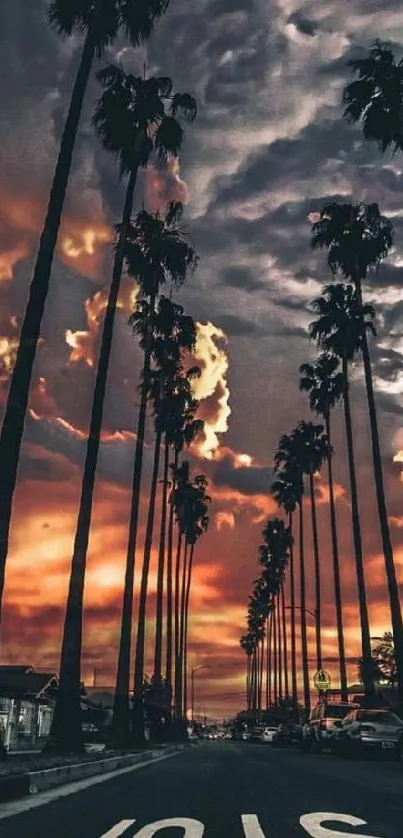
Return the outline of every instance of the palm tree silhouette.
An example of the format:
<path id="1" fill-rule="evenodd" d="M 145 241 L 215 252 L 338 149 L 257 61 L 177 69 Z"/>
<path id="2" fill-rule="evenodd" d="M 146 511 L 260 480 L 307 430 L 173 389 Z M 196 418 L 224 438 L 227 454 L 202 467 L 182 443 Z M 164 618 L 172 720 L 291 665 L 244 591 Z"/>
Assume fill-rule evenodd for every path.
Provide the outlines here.
<path id="1" fill-rule="evenodd" d="M 403 59 L 397 62 L 389 45 L 377 39 L 364 59 L 349 60 L 348 65 L 358 78 L 346 86 L 343 92 L 343 101 L 346 106 L 344 115 L 348 122 L 354 123 L 362 122 L 364 139 L 375 141 L 383 153 L 389 148 L 393 151 L 403 151 L 403 125 L 402 121 L 403 103 Z"/>
<path id="2" fill-rule="evenodd" d="M 323 207 L 319 220 L 312 227 L 312 248 L 327 248 L 329 266 L 334 273 L 339 271 L 354 284 L 360 316 L 364 369 L 371 433 L 373 465 L 378 510 L 390 606 L 392 627 L 395 645 L 398 682 L 399 703 L 403 708 L 403 624 L 395 565 L 388 520 L 374 391 L 373 386 L 371 362 L 367 338 L 367 331 L 363 317 L 362 282 L 366 280 L 369 271 L 375 271 L 386 257 L 393 242 L 393 227 L 390 221 L 380 213 L 378 205 L 374 203 L 368 205 L 363 203 L 338 205 L 334 202 Z"/>
<path id="3" fill-rule="evenodd" d="M 186 712 L 187 704 L 187 665 L 188 633 L 190 594 L 195 551 L 196 545 L 202 535 L 207 532 L 209 524 L 209 516 L 208 512 L 211 498 L 207 493 L 208 479 L 202 474 L 198 474 L 191 482 L 186 513 L 187 519 L 186 540 L 190 548 L 186 582 L 185 587 L 183 633 L 183 637 L 180 661 L 180 665 L 183 672 L 183 706 Z"/>
<path id="4" fill-rule="evenodd" d="M 147 399 L 151 378 L 150 364 L 153 352 L 161 361 L 163 357 L 175 366 L 181 359 L 181 351 L 194 348 L 196 336 L 194 321 L 183 313 L 183 308 L 165 298 L 159 301 L 157 313 L 152 295 L 150 301 L 140 303 L 131 319 L 131 324 L 134 330 L 141 335 L 141 343 L 145 355 L 143 371 L 141 400 L 137 435 L 133 482 L 132 504 L 128 543 L 127 562 L 133 561 L 138 527 L 141 478 L 136 464 L 138 448 L 143 448 Z M 133 737 L 139 741 L 144 739 L 144 723 L 142 687 L 144 680 L 144 666 L 147 594 L 155 510 L 155 504 L 163 426 L 157 420 L 156 429 L 156 438 L 150 497 L 148 510 L 140 591 L 134 678 Z M 185 278 L 188 268 L 194 264 L 195 254 L 177 229 L 176 234 L 168 237 L 167 250 L 159 252 L 160 268 L 165 263 L 164 272 L 169 265 L 169 276 L 175 283 Z M 158 263 L 158 248 L 152 263 L 154 272 Z M 173 233 L 172 229 L 168 227 L 166 232 Z M 140 469 L 142 460 L 141 450 Z"/>
<path id="5" fill-rule="evenodd" d="M 339 558 L 332 464 L 333 454 L 331 443 L 331 434 L 330 411 L 342 397 L 344 388 L 344 381 L 343 376 L 339 369 L 339 360 L 336 356 L 322 353 L 313 365 L 307 363 L 300 366 L 300 389 L 309 392 L 309 401 L 311 410 L 324 417 L 326 433 L 329 444 L 327 461 L 328 465 L 328 477 L 330 501 L 330 517 L 336 614 L 338 638 L 340 678 L 342 701 L 348 701 L 344 636 L 343 631 L 342 604 Z"/>
<path id="6" fill-rule="evenodd" d="M 343 398 L 350 483 L 352 525 L 360 618 L 364 684 L 366 694 L 370 695 L 374 688 L 370 660 L 371 654 L 369 621 L 363 559 L 361 530 L 352 425 L 348 366 L 360 349 L 362 342 L 361 317 L 367 330 L 375 330 L 372 321 L 375 315 L 374 308 L 368 304 L 359 309 L 354 286 L 340 283 L 325 286 L 321 296 L 312 301 L 310 308 L 319 317 L 309 325 L 310 337 L 316 341 L 318 347 L 340 359 L 342 363 L 343 389 Z"/>
<path id="7" fill-rule="evenodd" d="M 200 368 L 194 367 L 186 371 L 179 365 L 174 368 L 165 382 L 164 397 L 159 407 L 165 442 L 162 507 L 158 562 L 154 675 L 157 683 L 162 677 L 163 610 L 163 581 L 164 577 L 167 519 L 169 471 L 169 462 L 171 446 L 189 444 L 194 441 L 204 428 L 204 421 L 194 418 L 200 403 L 192 396 L 192 378 L 200 376 Z M 172 544 L 170 552 L 168 543 L 167 591 L 167 665 L 166 678 L 167 690 L 172 689 Z"/>
<path id="8" fill-rule="evenodd" d="M 298 700 L 297 679 L 296 650 L 295 585 L 294 556 L 292 532 L 293 534 L 293 515 L 299 501 L 298 486 L 295 482 L 295 474 L 284 469 L 278 472 L 276 478 L 272 484 L 271 491 L 279 506 L 283 508 L 288 516 L 288 526 L 291 538 L 289 563 L 290 569 L 290 596 L 291 618 L 291 676 L 293 704 L 296 708 Z"/>
<path id="9" fill-rule="evenodd" d="M 167 631 L 166 678 L 167 688 L 172 696 L 173 668 L 173 660 L 177 661 L 179 654 L 179 587 L 182 535 L 180 530 L 178 536 L 178 546 L 176 558 L 175 585 L 173 585 L 173 563 L 175 507 L 177 479 L 180 474 L 179 465 L 179 456 L 185 446 L 190 446 L 204 430 L 204 421 L 195 418 L 198 406 L 198 401 L 192 397 L 190 384 L 195 368 L 188 371 L 182 379 L 176 405 L 171 417 L 172 425 L 166 438 L 174 453 L 174 461 L 171 465 L 171 491 L 169 499 L 168 531 L 167 548 Z M 159 630 L 157 624 L 157 635 L 159 638 Z"/>
<path id="10" fill-rule="evenodd" d="M 95 57 L 100 57 L 122 29 L 134 46 L 149 38 L 155 21 L 168 9 L 169 0 L 99 0 L 91 3 L 86 0 L 77 0 L 73 4 L 67 0 L 52 0 L 49 4 L 49 21 L 63 37 L 77 33 L 85 33 L 85 40 L 81 59 L 73 89 L 68 113 L 63 132 L 34 270 L 26 309 L 21 329 L 20 340 L 11 380 L 4 419 L 0 437 L 0 459 L 2 479 L 2 491 L 0 497 L 0 619 L 3 594 L 11 514 L 32 373 L 49 286 L 53 261 L 71 168 L 73 153 L 85 95 Z M 81 744 L 76 745 L 71 738 L 68 747 L 81 749 Z"/>
<path id="11" fill-rule="evenodd" d="M 305 492 L 302 467 L 300 461 L 300 453 L 298 449 L 298 441 L 293 431 L 290 435 L 281 435 L 274 457 L 274 461 L 276 470 L 287 474 L 287 480 L 292 484 L 298 504 L 299 518 L 299 558 L 300 580 L 300 611 L 301 633 L 302 664 L 304 699 L 305 709 L 310 710 L 310 696 L 306 618 L 306 592 L 305 569 L 304 534 L 303 500 Z"/>
<path id="12" fill-rule="evenodd" d="M 187 390 L 183 393 L 183 383 L 180 377 L 181 363 L 183 354 L 194 349 L 196 340 L 196 329 L 193 319 L 184 313 L 183 307 L 163 296 L 159 299 L 153 322 L 152 351 L 154 366 L 150 373 L 150 393 L 154 406 L 155 440 L 153 477 L 150 494 L 145 547 L 141 581 L 141 600 L 139 612 L 139 629 L 141 620 L 146 620 L 146 611 L 141 602 L 147 602 L 147 591 L 156 502 L 158 472 L 162 440 L 170 432 L 173 419 L 171 412 L 178 409 L 178 397 L 183 404 L 183 395 L 189 397 L 190 380 L 187 380 Z M 165 533 L 168 481 L 169 455 L 169 445 L 165 444 L 161 521 L 158 556 L 156 633 L 155 640 L 155 664 L 153 678 L 154 694 L 168 692 L 169 685 L 162 682 L 161 664 L 162 656 L 162 622 Z M 139 306 L 132 318 L 132 325 L 141 335 L 144 342 L 149 321 L 143 306 Z M 200 373 L 197 367 L 189 371 L 191 377 Z M 143 631 L 145 638 L 145 624 Z"/>
<path id="13" fill-rule="evenodd" d="M 316 606 L 315 613 L 317 667 L 319 671 L 322 667 L 321 630 L 321 597 L 319 552 L 314 484 L 314 476 L 320 469 L 323 463 L 327 459 L 329 451 L 329 444 L 322 425 L 315 425 L 311 422 L 300 421 L 291 436 L 291 449 L 303 473 L 307 475 L 309 479 L 311 508 L 315 579 Z M 280 439 L 279 448 L 276 454 L 276 465 L 286 464 L 287 462 L 278 458 L 282 444 Z M 287 457 L 291 455 L 289 438 L 285 437 L 286 448 L 285 452 Z"/>
<path id="14" fill-rule="evenodd" d="M 269 519 L 263 531 L 263 543 L 259 549 L 259 560 L 264 569 L 262 575 L 263 579 L 267 584 L 267 591 L 269 595 L 266 611 L 266 622 L 270 611 L 269 605 L 276 601 L 277 627 L 277 634 L 278 646 L 276 655 L 278 666 L 278 699 L 283 697 L 283 674 L 284 676 L 285 696 L 288 692 L 287 657 L 286 651 L 285 608 L 282 609 L 283 598 L 282 594 L 286 570 L 288 566 L 293 540 L 289 529 L 280 518 Z M 283 633 L 283 646 L 281 642 L 281 633 Z"/>

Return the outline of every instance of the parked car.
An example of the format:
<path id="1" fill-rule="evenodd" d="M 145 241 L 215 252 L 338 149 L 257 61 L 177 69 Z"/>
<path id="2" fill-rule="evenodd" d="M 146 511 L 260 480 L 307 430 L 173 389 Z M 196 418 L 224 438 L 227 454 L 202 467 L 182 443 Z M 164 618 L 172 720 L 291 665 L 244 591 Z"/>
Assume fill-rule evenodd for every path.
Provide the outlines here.
<path id="1" fill-rule="evenodd" d="M 263 728 L 261 732 L 260 741 L 268 743 L 272 743 L 274 737 L 277 733 L 278 729 L 278 727 L 270 726 L 268 726 Z"/>
<path id="2" fill-rule="evenodd" d="M 323 750 L 330 750 L 331 742 L 337 730 L 341 727 L 343 720 L 351 711 L 360 706 L 351 703 L 345 702 L 323 701 L 311 710 L 307 723 L 303 725 L 300 746 L 301 750 L 305 752 L 313 751 L 320 752 Z"/>
<path id="3" fill-rule="evenodd" d="M 274 735 L 272 743 L 274 747 L 286 747 L 298 744 L 300 742 L 302 735 L 302 726 L 292 723 L 282 723 Z"/>
<path id="4" fill-rule="evenodd" d="M 371 752 L 378 755 L 387 753 L 395 757 L 399 760 L 403 760 L 403 721 L 394 712 L 384 709 L 375 710 L 359 709 L 354 709 L 343 719 L 342 724 L 335 736 L 332 745 L 332 751 L 348 756 Z"/>
<path id="5" fill-rule="evenodd" d="M 262 726 L 258 725 L 253 727 L 252 728 L 250 732 L 250 737 L 249 737 L 252 742 L 260 742 L 261 740 L 262 733 L 263 729 Z"/>

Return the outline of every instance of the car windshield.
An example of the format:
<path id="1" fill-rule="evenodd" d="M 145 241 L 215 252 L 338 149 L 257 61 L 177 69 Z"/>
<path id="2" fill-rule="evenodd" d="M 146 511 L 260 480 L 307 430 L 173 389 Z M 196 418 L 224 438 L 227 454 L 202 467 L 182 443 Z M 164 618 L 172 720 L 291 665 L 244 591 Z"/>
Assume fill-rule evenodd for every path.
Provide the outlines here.
<path id="1" fill-rule="evenodd" d="M 357 714 L 357 720 L 365 722 L 371 722 L 388 725 L 398 726 L 401 725 L 403 726 L 403 721 L 395 714 L 391 712 L 377 711 L 362 711 Z"/>
<path id="2" fill-rule="evenodd" d="M 337 705 L 327 705 L 325 716 L 330 719 L 334 718 L 335 719 L 342 719 L 350 712 L 350 708 L 348 707 Z"/>

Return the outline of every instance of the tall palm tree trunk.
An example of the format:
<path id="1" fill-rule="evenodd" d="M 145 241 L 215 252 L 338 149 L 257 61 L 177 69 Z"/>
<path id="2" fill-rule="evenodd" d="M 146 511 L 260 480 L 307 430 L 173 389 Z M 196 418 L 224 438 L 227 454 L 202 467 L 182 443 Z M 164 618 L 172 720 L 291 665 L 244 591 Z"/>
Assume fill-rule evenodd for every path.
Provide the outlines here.
<path id="1" fill-rule="evenodd" d="M 124 248 L 134 197 L 137 174 L 136 169 L 130 176 L 127 189 L 121 230 L 115 257 L 106 313 L 104 322 L 101 346 L 93 398 L 92 410 L 81 489 L 80 503 L 72 558 L 71 575 L 75 577 L 75 582 L 69 588 L 60 665 L 60 684 L 69 685 L 69 695 L 76 696 L 71 703 L 76 704 L 74 715 L 77 730 L 75 735 L 71 729 L 68 738 L 81 738 L 81 716 L 80 693 L 74 688 L 71 678 L 78 673 L 78 688 L 80 684 L 83 600 L 88 547 L 96 472 L 100 443 L 104 402 L 109 362 L 112 342 L 114 321 L 120 287 L 124 256 Z M 59 723 L 56 711 L 55 720 L 46 748 L 66 750 L 62 740 L 66 737 L 65 725 Z M 121 728 L 122 736 L 128 735 L 128 703 L 129 673 L 128 669 L 127 676 L 126 693 L 119 693 L 123 705 L 121 711 L 121 719 L 122 727 L 126 721 L 125 729 Z M 63 702 L 62 690 L 59 686 L 57 702 Z M 72 610 L 74 614 L 74 620 L 69 619 L 68 613 Z M 72 707 L 69 712 L 70 722 L 73 718 Z M 63 654 L 68 649 L 68 657 Z"/>
<path id="2" fill-rule="evenodd" d="M 186 537 L 185 542 L 185 547 L 183 557 L 182 573 L 180 595 L 180 614 L 179 637 L 178 679 L 179 701 L 181 717 L 186 714 L 187 708 L 184 703 L 184 643 L 185 621 L 186 583 L 189 553 L 188 552 L 189 545 Z"/>
<path id="3" fill-rule="evenodd" d="M 256 713 L 257 705 L 257 647 L 256 647 L 253 654 L 253 678 L 252 701 L 252 710 Z"/>
<path id="4" fill-rule="evenodd" d="M 181 715 L 179 664 L 180 623 L 180 576 L 183 535 L 179 530 L 178 535 L 177 548 L 176 552 L 175 573 L 174 613 L 175 618 L 174 623 L 174 639 L 175 661 L 175 684 L 174 695 L 175 713 L 178 720 Z"/>
<path id="5" fill-rule="evenodd" d="M 263 683 L 264 661 L 265 639 L 263 635 L 261 642 L 260 662 L 259 677 L 259 713 L 261 719 L 261 713 L 263 705 Z"/>
<path id="6" fill-rule="evenodd" d="M 246 654 L 246 695 L 245 693 L 246 701 L 246 707 L 248 711 L 250 708 L 250 658 L 249 654 Z"/>
<path id="7" fill-rule="evenodd" d="M 301 613 L 301 635 L 302 657 L 304 700 L 305 708 L 309 713 L 310 707 L 310 686 L 309 681 L 308 658 L 307 633 L 306 624 L 306 603 L 305 580 L 304 540 L 303 511 L 303 498 L 300 499 L 299 506 L 299 539 L 300 569 L 300 591 Z"/>
<path id="8" fill-rule="evenodd" d="M 161 683 L 162 673 L 162 655 L 163 633 L 163 593 L 165 552 L 167 509 L 168 481 L 169 459 L 169 445 L 165 438 L 163 481 L 161 519 L 158 563 L 157 586 L 156 611 L 155 659 L 154 662 L 154 675 L 157 683 Z"/>
<path id="9" fill-rule="evenodd" d="M 279 699 L 283 699 L 283 667 L 282 644 L 282 638 L 281 615 L 281 611 L 280 594 L 278 591 L 277 598 L 277 606 L 276 610 L 277 618 L 277 626 L 278 648 L 278 675 L 279 695 Z"/>
<path id="10" fill-rule="evenodd" d="M 267 636 L 266 649 L 266 705 L 266 710 L 268 710 L 270 705 L 271 692 L 270 685 L 270 668 L 271 662 L 270 658 L 271 654 L 271 638 L 270 617 L 270 613 L 267 618 L 266 625 Z"/>
<path id="11" fill-rule="evenodd" d="M 86 452 L 73 554 L 72 565 L 85 576 L 87 554 L 90 531 L 94 490 L 101 435 L 103 411 L 107 379 L 112 343 L 114 323 L 122 275 L 124 256 L 124 247 L 133 204 L 137 173 L 137 169 L 131 173 L 127 188 L 121 229 L 113 267 L 112 278 L 103 328 L 102 338 L 92 405 L 91 419 Z M 128 702 L 130 655 L 130 636 L 129 647 L 126 651 L 125 661 L 127 665 L 125 672 L 122 672 L 123 659 L 118 662 L 118 675 L 115 694 L 115 704 L 117 708 L 117 716 L 114 712 L 114 725 L 120 719 L 120 733 L 124 738 L 128 733 Z M 131 622 L 134 574 L 134 569 L 132 565 L 127 587 L 131 584 L 130 592 L 126 588 L 123 604 L 123 612 L 129 607 Z M 81 649 L 76 653 L 81 657 Z M 115 734 L 119 733 L 115 727 Z"/>
<path id="12" fill-rule="evenodd" d="M 195 544 L 192 544 L 191 547 L 189 557 L 187 579 L 186 587 L 185 604 L 184 638 L 184 704 L 185 710 L 187 705 L 187 664 L 188 642 L 188 630 L 189 616 L 190 596 L 193 566 L 194 558 Z"/>
<path id="13" fill-rule="evenodd" d="M 282 619 L 283 641 L 284 669 L 284 678 L 285 696 L 288 697 L 289 695 L 288 661 L 287 632 L 285 606 L 284 583 L 282 581 L 281 588 L 281 601 Z"/>
<path id="14" fill-rule="evenodd" d="M 166 675 L 167 693 L 170 697 L 170 707 L 172 703 L 173 659 L 173 551 L 174 529 L 174 506 L 172 501 L 169 506 L 168 536 L 167 555 L 167 617 L 166 646 Z M 178 452 L 175 448 L 174 472 L 175 474 L 178 464 Z"/>
<path id="15" fill-rule="evenodd" d="M 361 532 L 355 464 L 349 391 L 348 368 L 347 358 L 343 358 L 342 365 L 344 380 L 344 391 L 343 396 L 349 469 L 351 497 L 352 523 L 359 606 L 363 665 L 363 679 L 365 692 L 369 697 L 374 691 L 374 685 L 372 675 L 371 646 L 369 621 L 364 572 L 363 561 Z"/>
<path id="16" fill-rule="evenodd" d="M 273 688 L 272 655 L 273 633 L 273 611 L 271 607 L 269 619 L 269 634 L 267 651 L 268 653 L 267 668 L 267 680 L 268 688 L 267 686 L 268 696 L 268 707 L 270 707 L 272 703 Z"/>
<path id="17" fill-rule="evenodd" d="M 364 327 L 362 337 L 362 349 L 369 415 L 370 421 L 373 464 L 377 501 L 386 574 L 394 642 L 398 687 L 399 706 L 403 710 L 403 623 L 395 565 L 389 527 L 383 478 L 383 473 L 374 393 L 372 375 L 371 363 L 366 332 Z M 356 287 L 359 304 L 362 310 L 362 297 L 361 284 L 358 280 Z"/>
<path id="18" fill-rule="evenodd" d="M 333 567 L 335 598 L 336 619 L 337 625 L 341 693 L 342 701 L 348 701 L 348 696 L 347 677 L 343 628 L 342 605 L 341 585 L 337 530 L 335 500 L 334 495 L 333 472 L 332 462 L 333 460 L 331 445 L 331 426 L 329 412 L 325 416 L 326 434 L 329 442 L 328 467 L 328 476 L 330 503 L 330 518 L 332 547 Z"/>
<path id="19" fill-rule="evenodd" d="M 316 510 L 316 504 L 314 490 L 314 484 L 313 473 L 309 475 L 311 510 L 312 532 L 313 543 L 314 563 L 315 587 L 315 622 L 316 648 L 317 670 L 322 669 L 321 631 L 321 591 L 320 568 Z"/>
<path id="20" fill-rule="evenodd" d="M 298 700 L 297 677 L 296 650 L 296 629 L 295 606 L 295 587 L 294 562 L 293 543 L 291 540 L 290 549 L 290 589 L 291 607 L 290 611 L 291 615 L 291 663 L 292 685 L 292 695 L 294 707 L 296 707 Z M 289 515 L 289 530 L 292 538 L 292 528 L 293 520 L 292 513 L 290 510 Z"/>
<path id="21" fill-rule="evenodd" d="M 32 373 L 49 286 L 52 266 L 72 162 L 72 158 L 84 99 L 93 62 L 95 50 L 94 36 L 91 30 L 86 39 L 72 94 L 69 110 L 63 133 L 34 271 L 30 287 L 28 301 L 21 329 L 20 340 L 11 380 L 4 419 L 0 437 L 0 460 L 1 482 L 0 505 L 0 625 L 1 618 L 12 504 L 15 489 Z M 74 747 L 81 749 L 81 738 L 78 734 L 78 717 L 81 712 L 79 702 L 80 671 L 69 650 L 70 638 L 73 634 L 73 625 L 62 648 L 63 661 L 71 659 L 71 663 L 64 666 L 64 673 L 59 683 L 60 696 L 52 727 L 52 734 L 62 743 L 63 737 L 68 748 L 73 746 L 73 736 L 78 739 Z M 78 624 L 74 644 L 81 643 L 81 628 Z M 67 717 L 72 732 L 64 734 L 59 728 L 67 728 Z M 77 589 L 77 597 L 81 596 L 79 582 L 70 586 Z"/>
<path id="22" fill-rule="evenodd" d="M 277 705 L 279 696 L 278 687 L 278 669 L 277 646 L 277 622 L 276 605 L 275 598 L 273 598 L 273 605 L 272 609 L 273 621 L 273 684 L 274 704 Z"/>
<path id="23" fill-rule="evenodd" d="M 137 430 L 132 483 L 132 492 L 127 544 L 125 577 L 119 650 L 113 718 L 113 727 L 114 737 L 117 741 L 124 740 L 127 734 L 129 710 L 128 698 L 130 678 L 130 664 L 134 577 L 135 567 L 135 559 L 139 521 L 140 499 L 145 432 L 152 347 L 152 332 L 150 326 L 146 341 L 142 375 L 141 394 L 137 426 Z M 152 295 L 150 302 L 152 311 L 155 306 L 155 295 Z"/>
<path id="24" fill-rule="evenodd" d="M 133 710 L 133 739 L 141 744 L 144 742 L 144 719 L 143 696 L 145 649 L 146 629 L 146 615 L 148 582 L 150 566 L 158 479 L 162 432 L 157 430 L 155 441 L 154 457 L 145 537 L 143 562 L 140 587 L 137 634 L 135 657 Z"/>

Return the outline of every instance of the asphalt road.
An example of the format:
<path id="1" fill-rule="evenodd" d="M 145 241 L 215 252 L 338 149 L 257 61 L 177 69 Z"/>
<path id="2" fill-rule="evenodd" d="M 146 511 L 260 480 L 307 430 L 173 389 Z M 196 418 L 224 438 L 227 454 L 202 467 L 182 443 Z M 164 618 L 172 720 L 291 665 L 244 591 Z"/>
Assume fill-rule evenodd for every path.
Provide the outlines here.
<path id="1" fill-rule="evenodd" d="M 138 838 L 239 838 L 342 838 L 346 835 L 370 836 L 374 838 L 403 838 L 403 764 L 345 760 L 325 755 L 302 755 L 298 751 L 276 750 L 267 745 L 231 742 L 207 742 L 172 757 L 64 796 L 55 796 L 39 807 L 40 795 L 35 800 L 35 808 L 22 812 L 27 803 L 3 804 L 0 808 L 0 838 Z"/>

